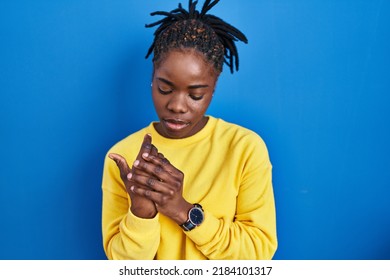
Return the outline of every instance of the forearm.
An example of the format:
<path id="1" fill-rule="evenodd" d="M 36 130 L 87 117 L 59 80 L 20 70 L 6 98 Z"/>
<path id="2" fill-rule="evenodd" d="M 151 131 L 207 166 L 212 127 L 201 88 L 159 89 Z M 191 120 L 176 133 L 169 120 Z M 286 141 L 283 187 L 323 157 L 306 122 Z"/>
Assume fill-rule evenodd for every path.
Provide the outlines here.
<path id="1" fill-rule="evenodd" d="M 103 244 L 106 254 L 109 259 L 153 259 L 156 253 L 160 236 L 160 225 L 158 219 L 158 215 L 151 219 L 143 219 L 135 216 L 130 210 L 129 200 L 124 190 L 123 193 L 114 193 L 103 187 L 102 225 L 103 240 Z"/>
<path id="2" fill-rule="evenodd" d="M 107 231 L 107 234 L 104 238 L 105 244 L 104 248 L 107 256 L 110 259 L 114 259 L 118 260 L 122 259 L 145 260 L 152 260 L 155 256 L 159 245 L 160 235 L 160 226 L 158 221 L 158 217 L 151 219 L 142 219 L 135 216 L 129 211 L 127 215 L 122 219 L 117 227 L 112 228 Z"/>
<path id="3" fill-rule="evenodd" d="M 206 210 L 204 223 L 200 226 L 192 231 L 186 233 L 189 238 L 194 242 L 199 250 L 209 259 L 221 260 L 224 259 L 271 259 L 276 251 L 277 243 L 275 228 L 274 223 L 270 222 L 259 225 L 252 221 L 238 221 L 240 220 L 231 221 L 225 218 L 218 218 L 214 216 Z"/>
<path id="4" fill-rule="evenodd" d="M 225 212 L 218 211 L 221 214 L 212 214 L 216 211 L 213 204 L 203 205 L 205 210 L 205 219 L 202 225 L 187 235 L 197 244 L 198 249 L 210 259 L 271 259 L 276 251 L 277 245 L 275 205 L 272 184 L 271 165 L 264 168 L 258 168 L 256 172 L 249 172 L 248 176 L 244 176 L 239 189 L 237 197 L 232 191 L 230 198 L 226 195 L 225 200 L 230 202 L 225 204 Z"/>

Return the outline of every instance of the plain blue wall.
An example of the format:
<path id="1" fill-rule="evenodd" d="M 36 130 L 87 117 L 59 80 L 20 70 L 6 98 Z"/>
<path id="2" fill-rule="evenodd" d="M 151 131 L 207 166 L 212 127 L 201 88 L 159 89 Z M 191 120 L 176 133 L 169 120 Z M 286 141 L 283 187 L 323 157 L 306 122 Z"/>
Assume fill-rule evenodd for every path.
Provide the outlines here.
<path id="1" fill-rule="evenodd" d="M 245 32 L 251 43 L 238 45 L 241 59 L 240 71 L 232 76 L 226 68 L 220 79 L 215 97 L 208 113 L 245 126 L 259 133 L 267 143 L 274 168 L 274 186 L 277 210 L 279 246 L 275 259 L 390 259 L 390 147 L 390 97 L 390 1 L 370 0 L 296 0 L 223 0 L 212 11 Z M 144 24 L 157 20 L 148 14 L 158 9 L 169 10 L 176 7 L 178 1 L 95 0 L 68 0 L 46 1 L 0 0 L 0 147 L 1 151 L 0 182 L 0 259 L 105 259 L 101 241 L 101 177 L 104 155 L 112 144 L 156 119 L 150 96 L 151 61 L 144 58 L 154 30 L 144 28 Z"/>

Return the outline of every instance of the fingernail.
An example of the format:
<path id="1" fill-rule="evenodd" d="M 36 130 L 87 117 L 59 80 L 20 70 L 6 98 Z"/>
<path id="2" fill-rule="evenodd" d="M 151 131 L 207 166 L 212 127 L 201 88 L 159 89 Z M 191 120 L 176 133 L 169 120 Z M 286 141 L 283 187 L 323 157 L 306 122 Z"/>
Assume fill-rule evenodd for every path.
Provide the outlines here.
<path id="1" fill-rule="evenodd" d="M 132 177 L 132 173 L 129 173 L 127 176 L 128 179 L 131 179 Z"/>
<path id="2" fill-rule="evenodd" d="M 130 189 L 133 193 L 134 192 L 134 188 L 136 187 L 132 186 L 131 185 Z"/>
<path id="3" fill-rule="evenodd" d="M 150 155 L 147 153 L 143 153 L 142 156 L 146 158 Z"/>
<path id="4" fill-rule="evenodd" d="M 134 166 L 138 166 L 139 164 L 139 160 L 137 160 L 134 162 Z"/>

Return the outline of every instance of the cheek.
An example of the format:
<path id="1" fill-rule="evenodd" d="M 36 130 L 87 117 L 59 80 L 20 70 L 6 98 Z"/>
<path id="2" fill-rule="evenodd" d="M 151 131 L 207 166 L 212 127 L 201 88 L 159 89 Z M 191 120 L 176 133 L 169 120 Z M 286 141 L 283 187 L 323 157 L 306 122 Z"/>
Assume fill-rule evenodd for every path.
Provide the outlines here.
<path id="1" fill-rule="evenodd" d="M 163 107 L 163 103 L 161 99 L 158 95 L 152 94 L 152 98 L 155 110 L 158 116 L 161 112 Z"/>
<path id="2" fill-rule="evenodd" d="M 206 110 L 207 110 L 207 109 L 209 102 L 206 101 L 206 100 L 203 102 L 199 102 L 194 105 L 194 109 L 198 112 L 202 112 Z"/>
<path id="3" fill-rule="evenodd" d="M 163 101 L 163 97 L 162 95 L 157 93 L 153 91 L 152 94 L 152 99 L 154 104 L 156 108 L 159 107 L 163 106 L 164 100 Z"/>
<path id="4" fill-rule="evenodd" d="M 192 109 L 193 114 L 197 115 L 198 119 L 199 118 L 203 117 L 209 106 L 210 102 L 210 100 L 205 100 L 201 102 L 193 102 L 191 107 Z"/>
<path id="5" fill-rule="evenodd" d="M 203 112 L 207 111 L 207 110 L 210 105 L 212 99 L 212 95 L 208 95 L 203 102 L 202 101 L 200 105 L 199 103 L 199 110 Z"/>

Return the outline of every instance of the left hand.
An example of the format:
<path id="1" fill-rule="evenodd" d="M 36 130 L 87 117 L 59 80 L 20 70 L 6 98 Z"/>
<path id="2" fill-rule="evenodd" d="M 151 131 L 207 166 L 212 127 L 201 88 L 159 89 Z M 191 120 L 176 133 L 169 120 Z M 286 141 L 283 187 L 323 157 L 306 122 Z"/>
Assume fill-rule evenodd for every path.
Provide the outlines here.
<path id="1" fill-rule="evenodd" d="M 157 211 L 170 218 L 180 225 L 184 223 L 187 219 L 188 211 L 193 205 L 185 200 L 182 195 L 183 189 L 184 174 L 174 166 L 160 153 L 157 156 L 146 153 L 142 154 L 143 160 L 136 160 L 133 165 L 131 181 L 135 182 L 136 187 L 132 187 L 131 191 L 138 195 L 143 196 L 151 200 L 155 203 Z"/>

